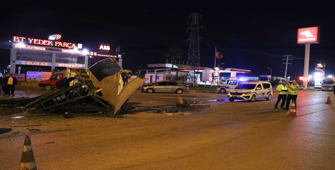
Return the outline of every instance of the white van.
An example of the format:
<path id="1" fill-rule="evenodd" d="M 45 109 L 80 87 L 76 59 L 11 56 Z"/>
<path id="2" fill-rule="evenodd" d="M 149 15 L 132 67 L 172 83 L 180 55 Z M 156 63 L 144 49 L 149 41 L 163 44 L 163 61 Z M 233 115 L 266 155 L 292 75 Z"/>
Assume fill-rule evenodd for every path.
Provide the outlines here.
<path id="1" fill-rule="evenodd" d="M 235 79 L 223 79 L 219 81 L 217 88 L 217 93 L 225 93 L 229 91 L 230 89 L 234 89 L 238 84 L 238 81 Z"/>
<path id="2" fill-rule="evenodd" d="M 263 98 L 269 100 L 272 98 L 273 92 L 272 86 L 270 82 L 264 81 L 258 81 L 254 82 L 242 82 L 237 85 L 235 89 L 231 89 L 228 95 L 229 100 L 232 102 L 236 99 L 241 100 L 248 100 L 252 102 L 256 101 L 256 99 L 261 99 Z"/>

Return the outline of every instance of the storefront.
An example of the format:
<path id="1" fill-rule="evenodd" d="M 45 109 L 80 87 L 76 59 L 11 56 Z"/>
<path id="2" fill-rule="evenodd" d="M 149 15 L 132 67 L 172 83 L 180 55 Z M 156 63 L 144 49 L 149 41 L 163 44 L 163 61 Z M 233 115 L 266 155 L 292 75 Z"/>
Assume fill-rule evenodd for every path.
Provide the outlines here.
<path id="1" fill-rule="evenodd" d="M 79 43 L 74 43 L 59 41 L 61 36 L 58 33 L 57 36 L 52 37 L 47 40 L 42 39 L 14 36 L 12 40 L 12 46 L 10 52 L 10 58 L 9 69 L 10 73 L 18 73 L 16 74 L 25 73 L 28 71 L 32 71 L 51 72 L 68 68 L 89 68 L 89 59 L 95 57 L 109 57 L 118 58 L 119 62 L 123 63 L 122 62 L 121 56 L 113 55 L 109 54 L 110 47 L 106 45 L 100 47 L 98 52 L 90 51 L 87 49 L 83 48 L 83 45 Z M 108 51 L 106 52 L 100 52 L 102 51 Z"/>
<path id="2" fill-rule="evenodd" d="M 149 79 L 144 83 L 153 83 L 161 81 L 176 81 L 184 83 L 192 83 L 194 82 L 199 85 L 210 85 L 219 83 L 220 80 L 225 79 L 236 79 L 238 78 L 237 74 L 243 74 L 250 73 L 251 70 L 232 68 L 228 68 L 216 67 L 212 68 L 206 67 L 200 67 L 192 68 L 191 66 L 174 64 L 168 63 L 163 63 L 159 64 L 147 64 L 148 69 L 146 71 L 145 78 Z"/>

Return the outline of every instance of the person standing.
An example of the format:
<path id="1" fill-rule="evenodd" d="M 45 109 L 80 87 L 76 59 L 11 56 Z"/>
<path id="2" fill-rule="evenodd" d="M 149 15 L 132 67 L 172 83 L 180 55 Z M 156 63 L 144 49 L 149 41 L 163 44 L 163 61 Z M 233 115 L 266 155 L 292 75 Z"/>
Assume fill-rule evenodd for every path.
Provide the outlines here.
<path id="1" fill-rule="evenodd" d="M 6 89 L 7 87 L 7 91 L 8 95 L 14 96 L 15 86 L 17 84 L 17 80 L 16 78 L 11 75 L 13 74 L 9 74 L 9 78 L 8 76 L 6 83 L 8 83 L 5 85 L 7 85 Z"/>
<path id="2" fill-rule="evenodd" d="M 3 74 L 1 81 L 2 89 L 2 91 L 4 92 L 4 96 L 5 95 L 9 94 L 7 92 L 7 82 L 8 76 L 7 78 L 6 74 Z"/>
<path id="3" fill-rule="evenodd" d="M 286 109 L 284 107 L 288 92 L 287 85 L 285 80 L 283 80 L 282 83 L 277 86 L 276 90 L 277 90 L 279 94 L 278 95 L 277 101 L 275 105 L 276 110 L 278 105 L 280 101 L 281 100 L 282 100 L 281 107 L 282 109 Z"/>
<path id="4" fill-rule="evenodd" d="M 288 94 L 286 104 L 286 108 L 284 109 L 288 110 L 290 105 L 291 100 L 293 100 L 295 103 L 296 106 L 297 92 L 299 88 L 299 84 L 295 81 L 297 80 L 293 80 L 292 83 L 293 84 L 288 84 Z"/>

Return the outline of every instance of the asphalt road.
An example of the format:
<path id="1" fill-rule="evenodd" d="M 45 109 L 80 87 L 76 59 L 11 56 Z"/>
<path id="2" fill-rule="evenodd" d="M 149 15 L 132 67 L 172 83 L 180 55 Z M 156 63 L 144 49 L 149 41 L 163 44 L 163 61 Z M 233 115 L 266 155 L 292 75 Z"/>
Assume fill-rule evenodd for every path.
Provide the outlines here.
<path id="1" fill-rule="evenodd" d="M 195 111 L 187 115 L 172 115 L 149 112 L 138 112 L 115 118 L 98 115 L 76 116 L 70 119 L 66 119 L 61 116 L 24 115 L 24 118 L 13 119 L 11 115 L 0 116 L 0 127 L 13 129 L 11 131 L 0 135 L 0 169 L 18 169 L 23 149 L 23 142 L 25 133 L 30 135 L 37 165 L 39 169 L 142 169 L 296 169 L 335 169 L 335 109 L 334 104 L 325 104 L 327 97 L 327 93 L 319 91 L 299 91 L 297 107 L 297 118 L 287 117 L 288 111 L 274 109 L 275 100 L 269 101 L 257 101 L 253 103 L 240 101 L 232 103 L 227 101 L 224 96 L 218 94 L 202 93 L 188 93 L 180 95 L 190 102 L 208 103 L 212 106 L 204 110 Z M 135 93 L 129 101 L 141 105 L 174 105 L 180 96 L 175 94 L 149 94 Z M 331 100 L 335 103 L 335 99 L 333 95 Z"/>

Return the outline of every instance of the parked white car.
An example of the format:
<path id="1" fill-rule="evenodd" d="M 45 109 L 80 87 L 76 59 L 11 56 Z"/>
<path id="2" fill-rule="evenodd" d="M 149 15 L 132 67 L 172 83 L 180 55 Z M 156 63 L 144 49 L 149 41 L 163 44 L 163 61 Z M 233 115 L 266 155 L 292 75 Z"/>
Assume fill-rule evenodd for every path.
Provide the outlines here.
<path id="1" fill-rule="evenodd" d="M 273 95 L 273 91 L 272 86 L 270 82 L 262 81 L 256 81 L 254 82 L 242 82 L 237 85 L 235 89 L 231 89 L 228 95 L 229 100 L 232 102 L 236 99 L 239 100 L 247 100 L 253 102 L 257 100 L 255 99 L 264 99 L 262 98 L 269 100 L 271 99 Z"/>

